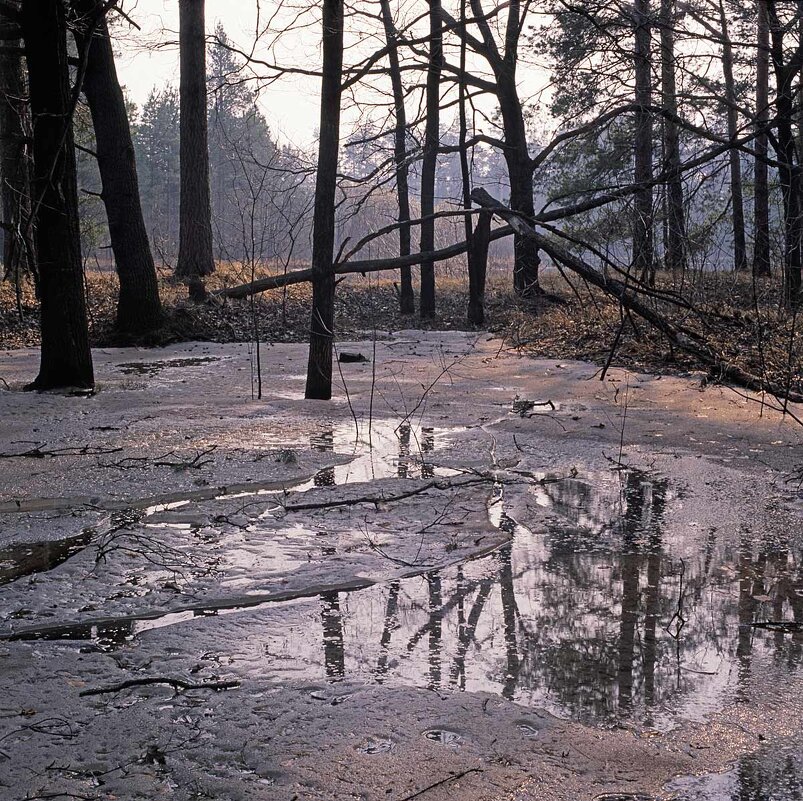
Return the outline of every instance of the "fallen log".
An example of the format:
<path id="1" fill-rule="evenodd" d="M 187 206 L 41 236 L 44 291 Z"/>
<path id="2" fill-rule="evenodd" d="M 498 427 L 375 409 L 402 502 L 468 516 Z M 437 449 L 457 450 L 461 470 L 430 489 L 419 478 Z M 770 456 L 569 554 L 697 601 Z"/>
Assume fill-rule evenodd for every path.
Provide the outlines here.
<path id="1" fill-rule="evenodd" d="M 797 403 L 803 402 L 803 394 L 789 390 L 729 363 L 707 342 L 697 334 L 673 323 L 645 303 L 624 283 L 597 270 L 572 253 L 556 244 L 553 240 L 539 233 L 522 217 L 495 199 L 484 189 L 478 188 L 472 191 L 471 197 L 474 202 L 506 221 L 515 232 L 533 240 L 544 253 L 594 286 L 614 297 L 626 308 L 639 316 L 666 336 L 673 346 L 695 358 L 713 371 L 718 379 L 731 381 L 751 390 L 768 393 L 778 398 Z"/>
<path id="2" fill-rule="evenodd" d="M 336 264 L 334 270 L 336 275 L 376 272 L 418 265 L 423 261 L 441 262 L 464 253 L 468 250 L 468 243 L 463 241 L 435 251 L 416 253 L 401 257 L 352 261 Z M 281 275 L 267 277 L 210 293 L 212 298 L 243 298 L 269 290 L 311 281 L 313 274 L 312 268 L 294 271 Z M 514 234 L 511 226 L 504 226 L 491 231 L 489 241 L 495 241 Z"/>

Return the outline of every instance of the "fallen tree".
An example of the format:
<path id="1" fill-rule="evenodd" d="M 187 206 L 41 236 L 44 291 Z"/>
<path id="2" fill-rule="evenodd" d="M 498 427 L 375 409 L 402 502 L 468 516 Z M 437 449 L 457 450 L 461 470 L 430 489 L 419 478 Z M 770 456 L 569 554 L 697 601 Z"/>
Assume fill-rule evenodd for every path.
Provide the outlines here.
<path id="1" fill-rule="evenodd" d="M 473 190 L 471 197 L 474 202 L 501 218 L 520 235 L 533 240 L 543 252 L 550 256 L 554 262 L 578 275 L 586 281 L 619 301 L 623 307 L 639 316 L 663 334 L 674 347 L 690 355 L 709 368 L 717 379 L 731 381 L 751 390 L 768 393 L 780 399 L 798 403 L 803 402 L 803 394 L 794 391 L 789 387 L 782 387 L 759 376 L 744 370 L 729 362 L 701 335 L 685 327 L 674 324 L 655 309 L 642 301 L 636 292 L 625 283 L 594 268 L 572 253 L 556 244 L 553 240 L 539 233 L 519 215 L 495 199 L 483 188 Z"/>
<path id="2" fill-rule="evenodd" d="M 650 291 L 642 291 L 635 279 L 621 280 L 595 268 L 573 253 L 557 244 L 554 239 L 538 232 L 530 222 L 494 198 L 484 188 L 473 189 L 471 198 L 479 206 L 507 223 L 491 231 L 489 241 L 495 241 L 516 234 L 530 239 L 560 267 L 568 270 L 615 299 L 627 310 L 640 317 L 666 337 L 672 347 L 691 356 L 708 369 L 716 381 L 728 381 L 757 392 L 766 392 L 783 401 L 803 404 L 803 393 L 794 390 L 791 385 L 783 386 L 741 368 L 727 359 L 702 335 L 671 320 L 644 300 Z M 334 265 L 337 276 L 395 270 L 420 264 L 425 258 L 439 263 L 467 252 L 469 244 L 463 241 L 435 251 L 391 258 L 349 261 Z M 261 292 L 311 281 L 311 268 L 268 277 L 213 292 L 211 296 L 218 298 L 244 298 Z M 537 223 L 541 217 L 537 216 L 533 222 Z"/>
<path id="3" fill-rule="evenodd" d="M 335 264 L 334 271 L 336 275 L 361 274 L 400 269 L 404 267 L 416 266 L 423 261 L 441 262 L 463 254 L 469 249 L 469 243 L 463 241 L 435 251 L 415 253 L 402 257 L 351 261 Z M 286 273 L 282 275 L 270 276 L 210 293 L 212 297 L 240 299 L 266 291 L 311 281 L 314 272 L 310 268 Z M 510 226 L 504 226 L 491 231 L 489 241 L 495 241 L 513 235 L 514 229 Z"/>

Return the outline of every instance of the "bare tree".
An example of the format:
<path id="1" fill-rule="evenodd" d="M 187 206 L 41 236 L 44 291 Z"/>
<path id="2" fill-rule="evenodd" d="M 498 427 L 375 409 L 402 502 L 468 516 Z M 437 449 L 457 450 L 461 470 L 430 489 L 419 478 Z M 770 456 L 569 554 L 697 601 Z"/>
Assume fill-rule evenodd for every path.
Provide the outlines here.
<path id="1" fill-rule="evenodd" d="M 396 170 L 396 188 L 398 200 L 399 244 L 399 257 L 408 256 L 411 252 L 409 188 L 409 171 L 406 146 L 407 126 L 404 91 L 401 74 L 398 44 L 398 34 L 393 21 L 389 0 L 379 0 L 388 53 L 389 67 L 389 76 L 391 81 L 394 107 L 394 158 Z M 415 307 L 411 268 L 406 266 L 400 270 L 400 310 L 402 314 L 414 314 Z"/>
<path id="2" fill-rule="evenodd" d="M 785 232 L 784 263 L 785 268 L 784 287 L 786 302 L 793 307 L 797 307 L 801 299 L 801 243 L 803 239 L 803 222 L 801 218 L 801 187 L 800 164 L 793 129 L 795 114 L 795 81 L 803 62 L 803 42 L 788 57 L 785 35 L 787 29 L 779 15 L 776 0 L 766 0 L 770 32 L 771 56 L 776 82 L 776 116 L 779 169 L 779 174 L 784 203 Z"/>
<path id="3" fill-rule="evenodd" d="M 443 39 L 440 0 L 428 0 L 430 30 L 426 90 L 426 115 L 421 180 L 421 192 L 420 207 L 422 220 L 421 227 L 420 249 L 424 254 L 433 251 L 435 246 L 435 226 L 434 211 L 435 181 L 440 140 L 440 82 L 443 65 Z M 434 264 L 429 258 L 421 262 L 420 312 L 422 317 L 433 317 L 435 313 L 435 279 Z"/>
<path id="4" fill-rule="evenodd" d="M 181 182 L 179 251 L 176 272 L 177 276 L 187 279 L 192 297 L 200 298 L 205 294 L 201 278 L 214 272 L 209 173 L 206 84 L 205 0 L 179 0 L 180 78 L 180 168 Z"/>
<path id="5" fill-rule="evenodd" d="M 337 178 L 343 61 L 343 0 L 323 0 L 322 40 L 323 44 L 323 64 L 321 88 L 319 146 L 313 223 L 312 280 L 313 291 L 309 353 L 305 394 L 306 399 L 330 399 L 332 388 L 332 355 L 334 330 L 334 304 L 335 276 L 333 265 L 335 234 L 335 197 Z"/>
<path id="6" fill-rule="evenodd" d="M 638 108 L 636 112 L 634 144 L 634 183 L 640 187 L 634 199 L 633 242 L 633 269 L 643 280 L 654 281 L 653 203 L 652 173 L 652 140 L 653 126 L 650 108 L 652 104 L 651 47 L 651 9 L 650 0 L 635 0 L 633 7 L 633 23 L 635 43 L 634 57 L 635 75 L 635 101 Z"/>
<path id="7" fill-rule="evenodd" d="M 663 154 L 664 168 L 677 173 L 666 186 L 666 235 L 664 259 L 665 268 L 672 271 L 684 270 L 686 265 L 686 236 L 683 188 L 681 176 L 677 171 L 680 164 L 679 128 L 675 120 L 678 115 L 676 76 L 675 39 L 675 0 L 661 0 L 660 15 L 661 65 L 661 82 L 662 104 L 667 113 L 663 123 Z"/>
<path id="8" fill-rule="evenodd" d="M 120 284 L 116 323 L 118 332 L 129 335 L 139 335 L 154 331 L 162 324 L 162 311 L 156 274 L 142 212 L 133 145 L 124 96 L 118 80 L 107 23 L 99 0 L 74 0 L 73 6 L 77 16 L 73 29 L 79 51 L 85 54 L 86 64 L 83 87 L 91 113 L 96 142 L 97 160 L 102 182 L 102 197 L 107 215 L 110 238 Z"/>
<path id="9" fill-rule="evenodd" d="M 768 168 L 766 160 L 769 150 L 769 140 L 765 128 L 770 118 L 769 84 L 770 40 L 769 21 L 765 0 L 757 0 L 757 43 L 756 66 L 756 129 L 754 169 L 754 239 L 753 272 L 754 276 L 766 276 L 770 275 L 769 198 Z"/>
<path id="10" fill-rule="evenodd" d="M 27 90 L 23 67 L 18 10 L 20 4 L 14 1 L 11 5 L 11 15 L 0 14 L 0 82 L 0 173 L 2 177 L 2 201 L 4 236 L 3 260 L 5 275 L 19 283 L 22 271 L 27 268 L 35 277 L 36 267 L 29 225 L 31 196 L 30 177 L 30 144 L 31 136 L 30 113 L 27 101 Z"/>
<path id="11" fill-rule="evenodd" d="M 66 9 L 60 0 L 27 0 L 22 4 L 21 19 L 28 73 L 33 130 L 35 242 L 39 261 L 41 308 L 41 359 L 39 375 L 27 388 L 41 390 L 71 386 L 90 388 L 94 385 L 93 365 L 89 346 L 78 217 L 76 170 L 72 126 L 73 101 L 69 79 Z"/>

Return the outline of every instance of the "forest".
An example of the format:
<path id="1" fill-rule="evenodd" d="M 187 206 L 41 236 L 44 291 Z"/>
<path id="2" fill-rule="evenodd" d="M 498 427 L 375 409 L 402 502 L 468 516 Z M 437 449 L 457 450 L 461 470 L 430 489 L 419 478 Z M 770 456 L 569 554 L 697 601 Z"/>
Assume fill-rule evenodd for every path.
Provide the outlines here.
<path id="1" fill-rule="evenodd" d="M 241 0 L 0 0 L 0 677 L 0 795 L 13 799 L 394 799 L 661 801 L 793 801 L 803 795 L 803 2 L 792 0 Z"/>

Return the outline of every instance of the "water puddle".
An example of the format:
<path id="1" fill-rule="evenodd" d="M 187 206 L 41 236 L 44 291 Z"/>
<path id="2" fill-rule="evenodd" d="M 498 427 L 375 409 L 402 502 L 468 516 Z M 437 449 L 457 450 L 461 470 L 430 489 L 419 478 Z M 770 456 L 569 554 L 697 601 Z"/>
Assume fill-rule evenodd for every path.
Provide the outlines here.
<path id="1" fill-rule="evenodd" d="M 87 529 L 79 534 L 59 541 L 38 542 L 13 545 L 0 549 L 0 586 L 10 583 L 20 578 L 51 570 L 66 561 L 89 545 L 96 533 L 93 529 Z"/>
<path id="2" fill-rule="evenodd" d="M 239 670 L 280 683 L 291 678 L 416 686 L 438 691 L 490 692 L 521 704 L 590 723 L 613 725 L 624 722 L 659 730 L 670 729 L 679 719 L 702 720 L 725 703 L 749 698 L 758 676 L 765 674 L 767 687 L 799 674 L 803 655 L 803 544 L 794 532 L 750 531 L 727 537 L 690 519 L 681 531 L 667 519 L 681 513 L 689 500 L 684 489 L 665 478 L 625 468 L 590 474 L 531 474 L 530 499 L 544 513 L 536 524 L 510 518 L 500 492 L 488 505 L 489 520 L 513 539 L 487 556 L 376 585 L 370 579 L 303 593 L 304 599 L 283 592 L 171 613 L 17 632 L 15 639 L 85 639 L 101 647 L 114 647 L 150 630 L 172 628 L 161 637 L 178 639 L 180 652 L 191 652 L 207 634 Z M 369 459 L 344 477 L 412 473 L 421 478 L 430 461 L 419 458 L 429 431 L 410 428 L 410 443 L 419 443 L 413 465 L 407 460 L 406 434 L 389 433 L 374 468 Z M 256 656 L 242 636 L 243 629 L 259 633 L 260 649 Z M 522 736 L 537 737 L 536 721 L 521 722 Z M 330 437 L 316 435 L 313 447 L 330 448 Z M 220 614 L 206 629 L 197 619 Z M 329 484 L 319 476 L 308 489 Z"/>
<path id="3" fill-rule="evenodd" d="M 675 780 L 665 788 L 671 793 L 673 798 L 684 801 L 801 801 L 803 797 L 803 749 L 798 741 L 769 749 L 764 749 L 741 758 L 731 770 L 720 774 L 711 774 L 699 777 L 686 777 Z"/>
<path id="4" fill-rule="evenodd" d="M 452 748 L 459 748 L 464 743 L 464 738 L 456 732 L 446 729 L 436 728 L 432 728 L 423 732 L 423 736 L 427 739 L 440 745 Z"/>
<path id="5" fill-rule="evenodd" d="M 215 362 L 220 361 L 222 357 L 213 357 L 191 357 L 161 360 L 146 362 L 129 362 L 116 365 L 124 375 L 132 375 L 153 376 L 165 369 L 193 367 Z"/>

